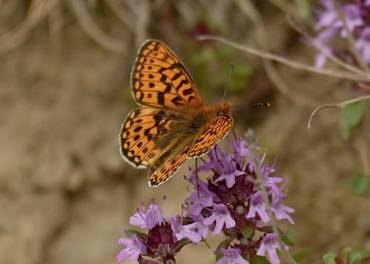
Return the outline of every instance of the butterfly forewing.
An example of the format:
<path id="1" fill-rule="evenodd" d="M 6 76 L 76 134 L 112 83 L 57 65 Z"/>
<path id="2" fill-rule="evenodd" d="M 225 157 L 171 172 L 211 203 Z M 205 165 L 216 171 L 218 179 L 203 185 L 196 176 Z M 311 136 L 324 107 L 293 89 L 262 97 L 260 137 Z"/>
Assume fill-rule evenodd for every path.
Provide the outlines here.
<path id="1" fill-rule="evenodd" d="M 148 40 L 139 49 L 138 54 L 131 76 L 131 83 L 133 95 L 138 103 L 146 106 L 159 107 L 168 109 L 177 110 L 183 106 L 189 106 L 198 107 L 203 105 L 203 100 L 193 80 L 178 57 L 162 42 L 154 40 Z"/>

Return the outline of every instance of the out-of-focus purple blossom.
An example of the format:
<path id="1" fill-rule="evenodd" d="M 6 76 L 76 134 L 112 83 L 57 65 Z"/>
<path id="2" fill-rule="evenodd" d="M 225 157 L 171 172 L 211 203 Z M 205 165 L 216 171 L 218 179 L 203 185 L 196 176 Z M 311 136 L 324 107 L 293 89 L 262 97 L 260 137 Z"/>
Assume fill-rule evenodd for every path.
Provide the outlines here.
<path id="1" fill-rule="evenodd" d="M 215 222 L 215 228 L 214 226 L 213 232 L 214 234 L 218 234 L 222 232 L 223 227 L 230 228 L 235 226 L 235 221 L 231 216 L 229 211 L 225 205 L 223 204 L 214 204 L 212 214 L 203 221 L 204 225 L 210 226 L 214 224 Z"/>
<path id="2" fill-rule="evenodd" d="M 290 215 L 289 214 L 294 212 L 294 209 L 290 207 L 283 205 L 279 200 L 275 200 L 274 203 L 271 204 L 272 211 L 274 214 L 277 220 L 281 220 L 285 219 L 289 221 L 292 224 L 294 224 L 294 222 Z"/>
<path id="3" fill-rule="evenodd" d="M 370 26 L 366 28 L 361 32 L 361 37 L 357 40 L 356 45 L 355 43 L 357 49 L 360 51 L 360 54 L 363 54 L 363 58 L 366 63 L 369 64 L 370 64 Z M 370 13 L 370 10 L 369 11 Z"/>
<path id="4" fill-rule="evenodd" d="M 333 36 L 334 36 L 336 31 L 328 29 L 319 33 L 314 39 L 308 41 L 311 45 L 317 49 L 318 51 L 315 58 L 315 67 L 320 68 L 324 66 L 326 62 L 328 57 L 333 56 L 333 50 L 329 47 L 329 42 Z"/>
<path id="5" fill-rule="evenodd" d="M 271 196 L 273 201 L 276 200 L 281 200 L 279 199 L 285 198 L 285 194 L 283 193 L 281 189 L 277 184 L 281 183 L 283 180 L 282 178 L 278 177 L 264 177 L 264 181 L 266 188 Z"/>
<path id="6" fill-rule="evenodd" d="M 263 237 L 259 248 L 257 252 L 257 255 L 267 257 L 271 264 L 279 264 L 280 262 L 279 255 L 278 257 L 277 251 L 280 247 L 275 234 L 268 234 Z"/>
<path id="7" fill-rule="evenodd" d="M 221 249 L 223 256 L 223 257 L 218 260 L 216 264 L 249 264 L 249 262 L 243 258 L 240 254 L 241 252 L 239 248 L 230 248 L 226 249 Z"/>
<path id="8" fill-rule="evenodd" d="M 119 239 L 119 244 L 125 247 L 118 253 L 117 257 L 117 262 L 121 262 L 125 260 L 138 260 L 139 256 L 141 253 L 145 253 L 146 249 L 146 247 L 136 235 L 135 235 L 130 238 L 131 239 L 125 238 L 123 238 Z"/>
<path id="9" fill-rule="evenodd" d="M 326 63 L 328 56 L 335 54 L 343 56 L 351 49 L 346 49 L 337 45 L 339 39 L 344 39 L 348 38 L 348 32 L 335 5 L 334 0 L 321 0 L 321 8 L 317 11 L 318 15 L 318 19 L 315 28 L 317 32 L 317 36 L 308 42 L 313 46 L 318 49 L 318 54 L 316 55 L 315 64 L 318 67 L 322 67 Z M 338 8 L 343 12 L 344 18 L 349 30 L 355 41 L 355 48 L 357 49 L 365 63 L 370 64 L 370 50 L 369 46 L 370 42 L 369 32 L 370 28 L 370 0 L 350 0 L 343 4 L 338 3 Z"/>
<path id="10" fill-rule="evenodd" d="M 250 151 L 246 146 L 246 142 L 240 139 L 236 138 L 237 139 L 233 140 L 232 144 L 234 151 L 234 157 L 237 162 L 241 162 L 241 159 L 244 158 L 252 156 Z"/>

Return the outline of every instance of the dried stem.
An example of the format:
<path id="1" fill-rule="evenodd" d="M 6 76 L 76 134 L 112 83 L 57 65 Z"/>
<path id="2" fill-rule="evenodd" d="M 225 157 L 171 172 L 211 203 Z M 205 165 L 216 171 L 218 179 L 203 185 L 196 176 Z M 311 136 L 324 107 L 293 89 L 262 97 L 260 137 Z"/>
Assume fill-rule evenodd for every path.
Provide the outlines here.
<path id="1" fill-rule="evenodd" d="M 106 0 L 106 2 L 109 7 L 114 14 L 122 21 L 124 25 L 128 27 L 131 31 L 135 31 L 135 24 L 134 24 L 132 19 L 125 9 L 121 7 L 118 0 Z"/>
<path id="2" fill-rule="evenodd" d="M 313 110 L 309 118 L 307 128 L 310 130 L 313 119 L 317 113 L 324 109 L 331 108 L 343 108 L 349 104 L 357 102 L 366 100 L 370 100 L 370 95 L 364 95 L 366 96 L 362 96 L 347 100 L 343 101 L 338 103 L 326 104 L 319 106 Z"/>
<path id="3" fill-rule="evenodd" d="M 67 0 L 72 10 L 75 14 L 82 28 L 89 37 L 104 48 L 120 55 L 124 54 L 123 46 L 121 42 L 110 37 L 103 32 L 99 28 L 96 24 L 86 8 L 84 2 L 80 0 Z"/>
<path id="4" fill-rule="evenodd" d="M 59 0 L 33 0 L 30 5 L 29 9 L 24 22 L 15 29 L 2 35 L 0 38 L 0 55 L 20 46 L 27 39 L 28 35 L 33 29 L 37 25 L 45 18 L 47 17 L 50 11 L 54 9 L 54 7 L 58 4 Z"/>
<path id="5" fill-rule="evenodd" d="M 50 10 L 49 14 L 48 15 L 48 19 L 49 33 L 51 38 L 55 38 L 56 37 L 58 41 L 59 44 L 60 40 L 60 34 L 64 24 L 63 12 L 61 2 L 59 1 L 58 0 L 57 4 L 53 10 Z"/>
<path id="6" fill-rule="evenodd" d="M 297 11 L 287 4 L 285 1 L 281 0 L 270 0 L 271 3 L 280 9 L 285 13 L 289 15 L 290 16 L 294 17 L 298 19 L 300 19 L 299 15 L 298 15 Z"/>
<path id="7" fill-rule="evenodd" d="M 198 36 L 198 40 L 212 40 L 217 41 L 223 43 L 240 50 L 260 57 L 279 62 L 290 67 L 316 73 L 323 75 L 339 78 L 346 79 L 359 82 L 360 81 L 367 82 L 365 81 L 370 81 L 370 73 L 365 76 L 360 76 L 357 74 L 353 74 L 342 71 L 331 70 L 327 69 L 319 69 L 311 65 L 304 64 L 293 60 L 288 59 L 282 56 L 260 50 L 256 48 L 244 45 L 238 44 L 234 42 L 221 37 L 208 35 L 202 35 Z"/>
<path id="8" fill-rule="evenodd" d="M 204 243 L 207 247 L 208 249 L 215 253 L 215 252 L 212 248 L 208 242 L 204 237 L 202 240 L 203 243 L 204 241 Z"/>
<path id="9" fill-rule="evenodd" d="M 136 44 L 139 45 L 146 39 L 147 35 L 147 30 L 150 17 L 150 11 L 151 13 L 150 6 L 150 2 L 148 1 L 135 1 L 134 4 L 135 9 L 137 12 L 137 20 L 135 30 Z"/>
<path id="10" fill-rule="evenodd" d="M 301 105 L 312 107 L 313 105 L 317 105 L 317 103 L 303 96 L 292 91 L 281 77 L 271 61 L 264 58 L 263 60 L 263 64 L 267 74 L 272 82 L 273 82 L 282 95 Z M 262 46 L 263 48 L 268 50 L 267 42 L 267 32 L 260 14 L 254 6 L 250 1 L 245 1 L 235 0 L 236 4 L 238 4 L 242 11 L 249 17 L 253 24 L 257 38 L 258 45 Z"/>

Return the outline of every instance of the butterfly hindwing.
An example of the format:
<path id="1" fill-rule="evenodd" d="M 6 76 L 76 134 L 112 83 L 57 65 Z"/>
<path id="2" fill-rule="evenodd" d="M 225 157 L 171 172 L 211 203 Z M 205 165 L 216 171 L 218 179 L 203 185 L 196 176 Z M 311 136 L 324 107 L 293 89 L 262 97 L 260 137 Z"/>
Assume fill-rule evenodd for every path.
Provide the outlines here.
<path id="1" fill-rule="evenodd" d="M 178 169 L 185 161 L 187 159 L 188 155 L 189 148 L 186 148 L 186 149 L 178 154 L 173 158 L 171 158 L 165 161 L 160 167 L 156 168 L 152 168 L 148 176 L 149 182 L 150 187 L 156 187 L 168 180 Z"/>
<path id="2" fill-rule="evenodd" d="M 168 109 L 177 110 L 183 106 L 191 106 L 195 107 L 204 105 L 203 100 L 194 82 L 182 63 L 172 50 L 163 43 L 156 40 L 148 40 L 139 49 L 137 58 L 131 74 L 131 84 L 133 95 L 137 102 L 143 105 Z"/>
<path id="3" fill-rule="evenodd" d="M 130 162 L 134 167 L 143 168 L 150 166 L 157 157 L 161 154 L 161 150 L 157 144 L 158 140 L 166 135 L 170 129 L 171 125 L 177 117 L 174 114 L 160 109 L 145 107 L 131 111 L 128 115 L 122 126 L 122 129 L 120 135 L 120 145 L 122 156 Z"/>
<path id="4" fill-rule="evenodd" d="M 218 116 L 210 121 L 202 130 L 199 135 L 194 142 L 189 151 L 188 154 L 189 157 L 195 157 L 200 156 L 208 152 L 216 143 L 224 138 L 232 127 L 233 125 L 233 118 L 226 116 Z"/>

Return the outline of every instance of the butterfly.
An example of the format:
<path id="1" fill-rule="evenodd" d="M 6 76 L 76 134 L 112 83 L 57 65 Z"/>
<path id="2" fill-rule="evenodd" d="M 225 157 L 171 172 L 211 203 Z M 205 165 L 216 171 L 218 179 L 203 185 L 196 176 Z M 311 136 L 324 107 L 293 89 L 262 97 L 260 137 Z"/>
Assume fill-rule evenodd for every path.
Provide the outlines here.
<path id="1" fill-rule="evenodd" d="M 119 137 L 121 154 L 125 161 L 137 168 L 149 168 L 148 178 L 150 187 L 156 187 L 169 179 L 188 158 L 195 158 L 207 153 L 215 144 L 225 137 L 234 124 L 231 115 L 230 104 L 226 102 L 214 105 L 206 105 L 194 81 L 182 62 L 170 48 L 162 42 L 157 40 L 147 40 L 140 46 L 131 74 L 131 87 L 133 96 L 139 106 L 130 112 L 123 123 Z"/>

